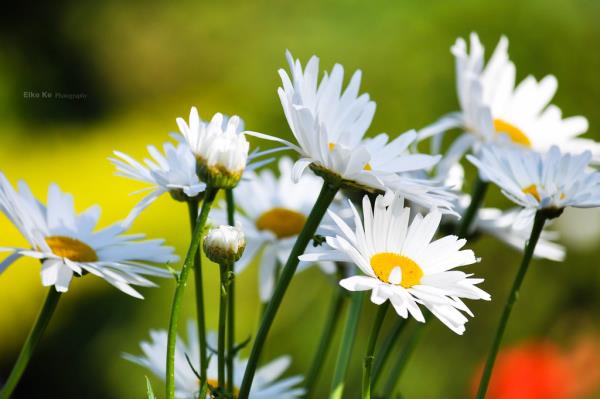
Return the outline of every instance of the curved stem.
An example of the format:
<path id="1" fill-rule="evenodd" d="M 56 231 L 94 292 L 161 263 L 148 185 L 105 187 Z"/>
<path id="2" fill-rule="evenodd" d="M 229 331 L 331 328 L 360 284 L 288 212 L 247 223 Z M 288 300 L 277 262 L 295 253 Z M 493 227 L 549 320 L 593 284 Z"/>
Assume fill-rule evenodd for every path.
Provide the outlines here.
<path id="1" fill-rule="evenodd" d="M 224 264 L 220 265 L 220 294 L 219 311 L 218 334 L 218 346 L 217 350 L 218 366 L 218 388 L 225 392 L 225 346 L 226 334 L 227 310 L 228 302 L 227 304 L 228 288 L 228 272 L 229 266 Z"/>
<path id="2" fill-rule="evenodd" d="M 372 387 L 376 388 L 378 382 L 381 375 L 381 372 L 389 357 L 395 344 L 402 333 L 404 329 L 407 324 L 407 320 L 399 316 L 394 326 L 382 344 L 379 354 L 375 358 L 375 363 L 373 368 L 372 379 Z"/>
<path id="3" fill-rule="evenodd" d="M 207 381 L 206 371 L 208 364 L 206 353 L 206 330 L 204 308 L 203 283 L 200 251 L 196 251 L 194 258 L 195 280 L 197 319 L 197 327 L 199 342 L 200 356 L 198 370 L 199 370 L 201 381 Z M 191 230 L 193 236 L 198 216 L 198 207 L 199 201 L 196 199 L 190 199 L 188 202 L 188 207 Z"/>
<path id="4" fill-rule="evenodd" d="M 344 381 L 349 363 L 357 331 L 357 327 L 363 302 L 364 292 L 351 292 L 351 300 L 345 325 L 343 330 L 344 334 L 338 351 L 338 355 L 335 366 L 329 398 L 332 399 L 342 399 L 344 388 Z"/>
<path id="5" fill-rule="evenodd" d="M 21 351 L 13 368 L 5 384 L 0 392 L 0 399 L 9 399 L 22 376 L 31 358 L 36 346 L 44 332 L 53 314 L 61 295 L 54 287 L 50 287 L 43 305 L 31 330 L 22 347 Z"/>
<path id="6" fill-rule="evenodd" d="M 367 351 L 364 359 L 362 385 L 362 399 L 371 399 L 371 375 L 372 365 L 374 357 L 374 353 L 377 339 L 390 304 L 391 302 L 387 301 L 380 305 L 379 307 L 368 342 Z"/>
<path id="7" fill-rule="evenodd" d="M 407 363 L 420 339 L 422 333 L 427 324 L 423 323 L 418 323 L 414 328 L 411 334 L 391 370 L 383 390 L 382 398 L 391 398 L 393 391 L 397 384 Z"/>
<path id="8" fill-rule="evenodd" d="M 463 216 L 460 224 L 457 230 L 457 235 L 462 238 L 467 237 L 471 226 L 476 217 L 477 213 L 483 202 L 489 183 L 482 180 L 478 173 L 474 182 L 471 197 L 471 201 Z"/>
<path id="9" fill-rule="evenodd" d="M 228 302 L 227 317 L 227 347 L 226 351 L 227 355 L 227 392 L 233 392 L 234 386 L 234 369 L 233 365 L 235 355 L 234 351 L 235 343 L 235 275 L 234 264 L 230 264 L 228 272 L 229 276 Z M 227 215 L 228 225 L 235 226 L 235 204 L 234 200 L 233 189 L 229 189 L 225 193 L 226 195 Z"/>
<path id="10" fill-rule="evenodd" d="M 275 288 L 273 295 L 263 316 L 261 322 L 248 362 L 244 375 L 238 399 L 248 399 L 248 397 L 260 355 L 266 340 L 269 331 L 289 285 L 295 273 L 299 263 L 298 257 L 303 254 L 307 246 L 317 229 L 327 209 L 333 200 L 339 188 L 338 184 L 334 185 L 325 181 L 318 198 L 305 223 L 303 228 L 296 241 Z"/>
<path id="11" fill-rule="evenodd" d="M 196 263 L 196 259 L 200 259 L 200 257 L 196 258 L 202 238 L 205 224 L 211 207 L 218 190 L 217 188 L 207 187 L 203 204 L 195 224 L 191 240 L 182 269 L 177 280 L 177 284 L 172 305 L 169 323 L 168 334 L 166 366 L 166 399 L 174 399 L 175 385 L 174 375 L 175 371 L 174 366 L 177 329 L 184 291 L 187 285 L 187 279 L 191 268 L 195 265 L 196 283 L 196 297 L 198 316 L 200 348 L 201 365 L 200 374 L 203 385 L 206 381 L 206 338 L 204 324 L 200 331 L 200 319 L 204 320 L 204 311 L 202 289 L 201 267 L 200 262 Z"/>
<path id="12" fill-rule="evenodd" d="M 305 397 L 310 398 L 327 357 L 328 351 L 339 320 L 346 296 L 343 288 L 339 286 L 335 286 L 333 293 L 331 303 L 323 329 L 318 347 L 305 380 Z"/>
<path id="13" fill-rule="evenodd" d="M 535 217 L 533 226 L 530 237 L 526 245 L 523 257 L 501 317 L 490 352 L 487 359 L 480 383 L 476 399 L 482 399 L 485 397 L 495 361 L 513 306 L 518 297 L 519 291 L 529 266 L 536 245 L 545 224 L 546 218 L 542 211 L 538 211 Z"/>

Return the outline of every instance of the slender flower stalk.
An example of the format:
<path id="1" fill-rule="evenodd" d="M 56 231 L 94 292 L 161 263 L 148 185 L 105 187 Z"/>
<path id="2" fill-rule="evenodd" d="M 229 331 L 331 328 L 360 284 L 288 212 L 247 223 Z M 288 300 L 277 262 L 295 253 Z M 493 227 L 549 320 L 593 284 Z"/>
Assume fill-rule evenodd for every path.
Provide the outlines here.
<path id="1" fill-rule="evenodd" d="M 391 302 L 387 301 L 379 307 L 368 342 L 367 351 L 364 359 L 362 385 L 362 399 L 371 399 L 371 373 L 377 339 L 390 304 Z"/>
<path id="2" fill-rule="evenodd" d="M 475 218 L 480 207 L 482 206 L 489 183 L 483 180 L 478 174 L 473 184 L 473 189 L 471 197 L 471 201 L 462 218 L 457 230 L 457 236 L 465 238 L 469 234 L 469 230 Z"/>
<path id="3" fill-rule="evenodd" d="M 199 373 L 202 381 L 206 381 L 206 371 L 208 364 L 206 353 L 206 329 L 204 305 L 203 282 L 200 251 L 196 251 L 194 258 L 194 269 L 196 297 L 197 319 L 198 338 L 200 351 L 199 364 Z M 196 199 L 190 199 L 188 202 L 188 206 L 191 230 L 193 235 L 198 215 L 198 209 L 199 201 Z"/>
<path id="4" fill-rule="evenodd" d="M 220 264 L 220 294 L 219 311 L 218 334 L 218 346 L 217 350 L 218 366 L 218 387 L 222 390 L 225 386 L 225 354 L 227 318 L 228 298 L 228 271 L 230 266 L 226 264 Z"/>
<path id="5" fill-rule="evenodd" d="M 16 362 L 4 386 L 0 392 L 0 399 L 9 399 L 23 374 L 34 351 L 36 346 L 44 332 L 53 314 L 61 295 L 54 287 L 50 287 L 47 295 L 36 321 L 23 346 Z"/>
<path id="6" fill-rule="evenodd" d="M 484 368 L 476 398 L 481 399 L 485 397 L 495 361 L 511 312 L 514 305 L 518 297 L 520 288 L 528 269 L 536 245 L 548 216 L 544 210 L 538 210 L 535 215 L 535 219 L 530 238 L 527 243 L 522 260 L 504 309 Z"/>
<path id="7" fill-rule="evenodd" d="M 289 285 L 295 273 L 299 263 L 299 256 L 303 254 L 308 244 L 314 235 L 327 209 L 333 200 L 340 186 L 341 181 L 331 181 L 325 180 L 319 196 L 300 233 L 277 282 L 276 288 L 264 314 L 250 355 L 238 398 L 241 399 L 248 399 L 258 361 L 267 337 L 269 331 Z"/>
<path id="8" fill-rule="evenodd" d="M 199 314 L 203 310 L 203 299 L 201 296 L 202 290 L 198 287 L 202 287 L 201 272 L 201 264 L 195 262 L 199 248 L 208 215 L 217 193 L 219 189 L 208 186 L 206 189 L 204 201 L 202 205 L 201 211 L 197 218 L 191 240 L 182 269 L 177 280 L 177 284 L 172 305 L 168 331 L 167 357 L 166 360 L 166 398 L 173 399 L 175 391 L 175 353 L 177 329 L 184 291 L 187 285 L 187 279 L 191 268 L 196 263 L 196 299 L 197 305 L 202 307 L 197 309 Z M 206 348 L 206 338 L 202 341 L 202 333 L 199 333 L 200 347 Z M 207 363 L 201 360 L 200 362 L 202 367 L 201 376 L 206 376 L 205 370 Z M 201 350 L 201 357 L 207 355 L 203 355 Z M 204 379 L 201 384 L 205 383 Z"/>
<path id="9" fill-rule="evenodd" d="M 234 376 L 234 361 L 235 355 L 234 351 L 235 341 L 235 282 L 234 265 L 232 262 L 228 271 L 229 277 L 228 302 L 227 317 L 227 347 L 226 351 L 227 355 L 227 392 L 233 392 Z M 235 205 L 233 189 L 227 189 L 225 192 L 226 196 L 227 216 L 227 221 L 230 226 L 235 226 Z"/>
<path id="10" fill-rule="evenodd" d="M 379 351 L 379 355 L 375 357 L 375 363 L 373 367 L 372 378 L 372 387 L 376 388 L 378 382 L 383 368 L 385 366 L 394 346 L 404 330 L 407 324 L 407 320 L 403 318 L 398 318 L 394 326 L 382 344 Z"/>
<path id="11" fill-rule="evenodd" d="M 392 367 L 390 373 L 383 390 L 381 397 L 386 398 L 392 397 L 392 394 L 400 378 L 405 367 L 420 339 L 426 325 L 421 323 L 415 325 L 411 334 L 396 361 Z"/>
<path id="12" fill-rule="evenodd" d="M 331 303 L 323 329 L 318 347 L 305 380 L 305 394 L 307 398 L 310 398 L 313 390 L 316 385 L 331 344 L 331 342 L 337 327 L 346 296 L 342 287 L 336 286 L 333 291 Z"/>
<path id="13" fill-rule="evenodd" d="M 364 292 L 350 292 L 351 299 L 344 329 L 344 334 L 341 341 L 335 366 L 332 381 L 329 398 L 332 399 L 342 399 L 344 390 L 344 381 L 350 360 L 355 339 L 356 338 L 357 328 L 363 303 L 364 296 Z"/>

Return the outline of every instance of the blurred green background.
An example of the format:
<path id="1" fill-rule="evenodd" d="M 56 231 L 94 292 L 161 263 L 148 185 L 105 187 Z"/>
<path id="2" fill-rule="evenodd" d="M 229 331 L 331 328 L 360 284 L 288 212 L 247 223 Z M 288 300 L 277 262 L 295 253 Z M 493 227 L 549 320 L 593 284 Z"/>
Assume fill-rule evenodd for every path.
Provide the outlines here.
<path id="1" fill-rule="evenodd" d="M 24 178 L 42 199 L 51 180 L 76 196 L 76 206 L 82 210 L 95 202 L 102 205 L 104 225 L 124 216 L 139 198 L 128 194 L 142 186 L 115 176 L 107 158 L 115 148 L 141 158 L 147 144 L 161 144 L 176 127 L 175 117 L 188 115 L 190 106 L 197 105 L 204 119 L 219 111 L 244 117 L 248 129 L 291 137 L 275 91 L 279 84 L 277 69 L 285 66 L 284 50 L 289 49 L 305 62 L 312 53 L 320 56 L 323 68 L 340 61 L 349 72 L 359 68 L 364 72 L 362 87 L 378 104 L 370 135 L 384 130 L 392 135 L 430 123 L 444 113 L 458 108 L 454 87 L 454 63 L 448 49 L 456 38 L 477 30 L 490 54 L 501 33 L 508 36 L 519 79 L 531 74 L 539 78 L 552 72 L 561 82 L 555 101 L 567 115 L 582 114 L 590 119 L 589 137 L 599 139 L 600 55 L 596 47 L 600 40 L 600 3 L 594 0 L 405 2 L 311 1 L 293 2 L 140 2 L 61 0 L 53 2 L 14 2 L 0 15 L 0 168 L 12 182 Z M 138 341 L 148 338 L 148 329 L 166 327 L 174 283 L 163 281 L 160 289 L 145 289 L 146 301 L 137 301 L 94 278 L 74 280 L 14 398 L 144 398 L 144 370 L 121 359 L 121 352 L 139 353 Z M 565 264 L 537 260 L 528 275 L 505 340 L 508 345 L 532 336 L 550 338 L 566 345 L 579 333 L 596 331 L 600 306 L 600 270 L 598 266 L 598 212 L 568 213 L 560 224 L 569 251 Z M 411 364 L 399 384 L 408 399 L 466 398 L 473 371 L 486 353 L 502 305 L 519 259 L 519 254 L 487 238 L 472 245 L 483 261 L 474 271 L 487 279 L 483 286 L 496 301 L 471 304 L 476 316 L 468 325 L 465 337 L 456 336 L 437 321 L 427 330 Z M 331 288 L 329 281 L 314 268 L 295 278 L 270 336 L 264 360 L 287 352 L 294 356 L 291 374 L 306 371 L 318 339 Z M 43 298 L 38 264 L 23 259 L 0 276 L 0 376 L 6 377 Z M 167 239 L 183 255 L 188 237 L 185 206 L 163 197 L 134 224 L 134 230 Z M 240 276 L 238 339 L 253 334 L 257 318 L 256 265 Z M 369 303 L 365 308 L 349 380 L 348 398 L 360 384 L 360 363 L 375 307 Z M 207 265 L 208 322 L 216 327 L 217 270 Z M 3 216 L 0 221 L 1 245 L 25 244 Z M 85 93 L 85 100 L 25 98 L 27 92 Z M 329 385 L 334 356 L 330 356 L 320 381 L 321 398 Z M 193 289 L 189 289 L 185 318 L 193 316 Z M 162 384 L 154 378 L 155 391 L 162 394 Z"/>

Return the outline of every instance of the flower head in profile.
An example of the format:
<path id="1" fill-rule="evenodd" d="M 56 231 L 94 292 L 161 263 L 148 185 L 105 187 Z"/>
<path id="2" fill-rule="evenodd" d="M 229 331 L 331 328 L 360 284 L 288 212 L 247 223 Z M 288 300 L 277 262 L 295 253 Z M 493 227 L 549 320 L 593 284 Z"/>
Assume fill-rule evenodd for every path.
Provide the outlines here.
<path id="1" fill-rule="evenodd" d="M 409 147 L 417 138 L 416 131 L 409 131 L 392 140 L 384 133 L 370 139 L 364 137 L 371 123 L 375 110 L 375 103 L 371 101 L 368 94 L 359 94 L 361 72 L 356 70 L 346 88 L 343 87 L 344 68 L 337 63 L 330 73 L 326 72 L 319 83 L 319 60 L 315 55 L 310 59 L 304 69 L 299 61 L 286 52 L 291 74 L 282 69 L 279 72 L 283 83 L 278 92 L 288 124 L 298 144 L 294 144 L 280 138 L 254 132 L 247 133 L 263 138 L 276 141 L 299 153 L 301 157 L 294 166 L 293 176 L 296 181 L 308 166 L 317 174 L 327 178 L 341 180 L 344 185 L 371 191 L 396 191 L 427 207 L 447 208 L 448 204 L 432 182 L 411 178 L 407 173 L 429 169 L 438 162 L 439 156 L 411 153 Z"/>
<path id="2" fill-rule="evenodd" d="M 242 258 L 235 264 L 236 272 L 240 272 L 253 260 L 260 259 L 259 284 L 259 292 L 262 302 L 267 301 L 272 295 L 279 266 L 285 263 L 299 234 L 303 228 L 306 220 L 318 196 L 320 183 L 319 178 L 311 174 L 304 174 L 296 184 L 292 179 L 292 160 L 287 157 L 281 157 L 278 164 L 279 176 L 267 169 L 257 173 L 246 173 L 246 178 L 235 189 L 236 206 L 240 211 L 236 216 L 236 220 L 244 231 L 247 245 Z M 218 223 L 226 223 L 227 217 L 223 209 L 216 209 L 211 212 L 211 219 Z M 329 262 L 322 262 L 318 264 L 327 272 L 333 272 L 333 265 Z M 302 262 L 300 270 L 304 269 L 310 263 Z M 307 250 L 311 250 L 311 244 Z"/>
<path id="3" fill-rule="evenodd" d="M 563 208 L 568 207 L 590 208 L 600 206 L 600 173 L 587 170 L 591 159 L 591 152 L 586 152 L 580 155 L 562 154 L 557 147 L 553 147 L 545 154 L 515 148 L 491 146 L 484 146 L 478 157 L 468 156 L 469 160 L 477 167 L 482 178 L 495 184 L 500 188 L 505 196 L 525 209 L 525 213 L 531 216 L 536 211 L 541 209 L 560 214 Z"/>
<path id="4" fill-rule="evenodd" d="M 212 261 L 219 264 L 231 264 L 239 260 L 243 253 L 246 245 L 245 235 L 239 226 L 220 225 L 209 230 L 203 242 L 203 248 L 208 258 Z"/>
<path id="5" fill-rule="evenodd" d="M 100 215 L 100 207 L 94 206 L 79 214 L 75 212 L 72 196 L 62 192 L 54 183 L 49 187 L 47 205 L 44 205 L 33 196 L 28 186 L 22 181 L 18 183 L 19 191 L 15 190 L 4 175 L 0 173 L 0 209 L 10 220 L 30 244 L 31 248 L 3 247 L 2 251 L 13 252 L 0 265 L 0 272 L 22 256 L 38 259 L 42 262 L 41 278 L 43 286 L 54 286 L 58 292 L 67 292 L 73 275 L 93 274 L 103 279 L 125 293 L 138 298 L 143 298 L 131 285 L 146 286 L 155 286 L 155 284 L 143 276 L 170 277 L 170 273 L 166 269 L 150 266 L 145 263 L 164 263 L 177 261 L 172 248 L 163 245 L 163 240 L 142 240 L 143 235 L 124 235 L 129 226 L 127 222 L 116 223 L 104 229 L 94 231 Z"/>
<path id="6" fill-rule="evenodd" d="M 502 37 L 487 64 L 484 59 L 484 48 L 476 33 L 470 35 L 470 50 L 467 52 L 467 42 L 462 38 L 458 38 L 451 50 L 456 62 L 457 90 L 461 111 L 449 114 L 420 132 L 421 138 L 437 135 L 435 148 L 438 149 L 442 133 L 453 128 L 461 128 L 466 132 L 453 143 L 449 151 L 450 155 L 446 160 L 453 160 L 460 157 L 465 151 L 474 146 L 476 150 L 480 143 L 512 143 L 541 152 L 546 152 L 552 145 L 558 145 L 564 151 L 572 153 L 580 153 L 586 150 L 592 151 L 595 160 L 600 161 L 600 145 L 592 140 L 578 137 L 587 131 L 588 125 L 586 118 L 579 116 L 563 118 L 561 110 L 556 106 L 550 103 L 557 89 L 557 79 L 550 74 L 539 81 L 530 75 L 516 85 L 516 69 L 508 54 L 508 38 Z M 442 162 L 441 167 L 449 166 Z"/>
<path id="7" fill-rule="evenodd" d="M 266 364 L 258 369 L 249 395 L 249 399 L 290 399 L 303 397 L 304 390 L 297 385 L 302 381 L 302 376 L 294 376 L 281 379 L 281 376 L 292 362 L 288 356 L 282 356 Z M 200 353 L 196 328 L 194 323 L 190 321 L 188 325 L 188 344 L 178 337 L 175 353 L 175 398 L 180 399 L 197 399 L 200 388 L 199 380 L 196 372 L 191 365 L 199 364 Z M 167 332 L 163 330 L 150 330 L 150 341 L 142 341 L 140 346 L 144 355 L 138 356 L 124 354 L 125 358 L 149 370 L 159 378 L 164 379 L 166 372 Z M 237 355 L 234 361 L 234 397 L 239 389 L 246 368 L 247 360 L 242 360 Z M 211 356 L 207 370 L 208 384 L 214 389 L 218 388 L 218 366 L 216 356 Z M 209 347 L 217 348 L 217 337 L 214 332 L 210 332 L 207 337 Z M 207 399 L 212 396 L 207 395 Z"/>
<path id="8" fill-rule="evenodd" d="M 373 207 L 366 195 L 362 203 L 363 223 L 357 210 L 353 208 L 355 225 L 354 230 L 335 214 L 331 214 L 339 230 L 338 235 L 326 237 L 330 250 L 317 254 L 307 254 L 300 257 L 305 260 L 330 260 L 351 262 L 357 265 L 363 275 L 356 275 L 339 281 L 341 286 L 351 291 L 371 291 L 371 301 L 379 305 L 389 300 L 398 314 L 405 319 L 410 315 L 420 322 L 426 321 L 419 305 L 424 306 L 455 333 L 462 334 L 465 330 L 465 324 L 468 320 L 463 313 L 473 316 L 461 298 L 489 300 L 491 296 L 476 286 L 483 281 L 463 272 L 453 269 L 478 262 L 472 250 L 461 250 L 467 241 L 454 236 L 446 236 L 432 241 L 441 220 L 441 213 L 435 210 L 425 216 L 417 214 L 409 224 L 410 208 L 405 208 L 403 199 L 395 197 L 388 205 L 383 196 L 378 196 Z"/>
<path id="9" fill-rule="evenodd" d="M 189 124 L 182 118 L 176 118 L 181 133 L 189 146 L 196 159 L 198 174 L 202 180 L 213 186 L 221 188 L 232 188 L 238 183 L 246 166 L 248 159 L 249 144 L 243 132 L 244 122 L 237 116 L 227 117 L 217 112 L 209 122 L 202 121 L 196 108 L 192 107 L 189 119 Z"/>
<path id="10" fill-rule="evenodd" d="M 146 189 L 150 191 L 140 202 L 137 207 L 140 211 L 144 209 L 161 195 L 168 192 L 175 199 L 181 201 L 197 197 L 206 187 L 205 183 L 200 182 L 196 173 L 196 161 L 188 145 L 182 142 L 175 145 L 168 142 L 163 145 L 164 155 L 154 146 L 148 146 L 148 151 L 152 158 L 145 158 L 142 163 L 137 161 L 130 156 L 119 151 L 114 151 L 115 158 L 108 158 L 117 167 L 117 175 L 150 184 L 151 186 Z"/>

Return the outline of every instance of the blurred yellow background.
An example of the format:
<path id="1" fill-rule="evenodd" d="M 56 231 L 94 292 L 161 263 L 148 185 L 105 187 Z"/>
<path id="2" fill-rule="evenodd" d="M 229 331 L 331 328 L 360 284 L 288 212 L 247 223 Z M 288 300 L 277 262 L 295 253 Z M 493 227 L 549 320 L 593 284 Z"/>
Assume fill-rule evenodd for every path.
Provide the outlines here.
<path id="1" fill-rule="evenodd" d="M 517 76 L 556 74 L 560 83 L 555 102 L 566 115 L 585 115 L 591 123 L 588 136 L 600 141 L 600 52 L 600 3 L 591 0 L 407 2 L 306 1 L 300 2 L 157 2 L 135 3 L 62 0 L 41 5 L 12 4 L 0 18 L 0 169 L 13 183 L 24 178 L 44 202 L 48 184 L 53 181 L 75 196 L 79 211 L 97 202 L 103 209 L 103 226 L 123 218 L 140 197 L 128 194 L 144 186 L 116 176 L 107 158 L 116 149 L 140 158 L 146 155 L 146 144 L 161 145 L 176 128 L 175 117 L 186 117 L 194 104 L 206 120 L 216 111 L 243 116 L 248 129 L 291 137 L 275 91 L 280 84 L 277 69 L 285 66 L 284 50 L 289 49 L 305 62 L 312 53 L 320 56 L 323 69 L 342 62 L 348 74 L 358 68 L 364 71 L 362 88 L 378 103 L 370 134 L 386 131 L 394 136 L 411 128 L 421 128 L 443 114 L 458 108 L 454 86 L 454 63 L 448 49 L 456 38 L 477 30 L 490 54 L 502 33 L 510 38 L 510 53 L 517 66 Z M 141 398 L 145 393 L 144 370 L 121 359 L 121 352 L 139 353 L 138 341 L 147 338 L 149 328 L 166 328 L 174 283 L 162 280 L 160 289 L 144 289 L 145 301 L 129 298 L 104 282 L 90 277 L 74 280 L 14 398 Z M 598 229 L 586 229 L 583 238 L 571 239 L 584 228 L 600 224 L 598 212 L 567 215 L 560 225 L 570 249 L 565 264 L 536 260 L 525 284 L 505 341 L 511 344 L 530 336 L 546 337 L 566 344 L 579 333 L 595 331 L 600 304 Z M 486 351 L 520 254 L 486 238 L 472 245 L 483 261 L 475 271 L 487 279 L 483 287 L 493 295 L 494 302 L 472 304 L 477 317 L 470 322 L 464 337 L 455 336 L 439 323 L 432 323 L 400 383 L 407 399 L 466 398 L 471 376 Z M 297 276 L 278 316 L 264 359 L 289 352 L 294 358 L 291 374 L 305 371 L 316 346 L 330 291 L 330 282 L 315 269 Z M 6 377 L 44 296 L 37 262 L 22 259 L 0 276 L 0 375 Z M 183 256 L 189 232 L 186 207 L 164 195 L 141 216 L 132 230 L 167 239 Z M 253 334 L 257 322 L 256 265 L 239 277 L 239 340 Z M 350 390 L 359 384 L 360 362 L 375 307 L 366 305 L 349 381 Z M 216 327 L 217 271 L 207 264 L 208 325 Z M 0 246 L 24 245 L 24 241 L 4 217 L 0 217 Z M 28 91 L 86 94 L 81 100 L 23 98 Z M 320 393 L 328 388 L 334 356 L 330 356 L 321 376 Z M 190 288 L 184 317 L 194 317 Z M 153 378 L 156 391 L 162 393 L 162 384 Z M 500 201 L 495 189 L 491 201 Z"/>

